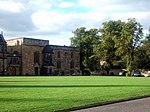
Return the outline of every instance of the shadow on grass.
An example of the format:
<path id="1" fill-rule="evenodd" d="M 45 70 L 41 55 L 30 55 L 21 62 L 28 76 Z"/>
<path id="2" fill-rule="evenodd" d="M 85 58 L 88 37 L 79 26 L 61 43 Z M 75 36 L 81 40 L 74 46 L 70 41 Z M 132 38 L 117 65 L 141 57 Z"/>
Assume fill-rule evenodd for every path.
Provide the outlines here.
<path id="1" fill-rule="evenodd" d="M 81 87 L 85 88 L 84 87 L 90 88 L 91 86 L 91 88 L 95 87 L 99 87 L 97 88 L 102 87 L 150 87 L 150 85 L 0 85 L 1 88 L 83 88 Z"/>
<path id="2" fill-rule="evenodd" d="M 34 80 L 30 81 L 26 81 L 22 80 L 24 81 L 0 81 L 1 82 L 9 83 L 13 82 L 17 83 L 17 82 L 21 83 L 19 82 L 40 82 L 38 81 L 32 81 Z"/>
<path id="3" fill-rule="evenodd" d="M 38 98 L 40 99 L 36 98 L 0 98 L 0 102 L 5 102 L 3 101 L 8 102 L 38 102 L 36 101 L 41 102 L 54 101 L 58 100 L 57 99 L 51 98 Z"/>

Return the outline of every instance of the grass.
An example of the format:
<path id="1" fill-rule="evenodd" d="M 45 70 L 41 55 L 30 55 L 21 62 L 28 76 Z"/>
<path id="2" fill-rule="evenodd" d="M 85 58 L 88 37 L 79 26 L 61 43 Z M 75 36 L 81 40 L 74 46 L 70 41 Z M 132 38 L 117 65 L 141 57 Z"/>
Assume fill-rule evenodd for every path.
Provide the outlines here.
<path id="1" fill-rule="evenodd" d="M 0 112 L 50 112 L 67 109 L 77 107 L 90 105 L 91 104 L 104 103 L 108 101 L 114 101 L 122 99 L 126 99 L 135 97 L 139 96 L 150 95 L 150 78 L 140 77 L 111 77 L 91 76 L 87 77 L 77 76 L 72 77 L 68 76 L 69 77 L 0 77 Z"/>

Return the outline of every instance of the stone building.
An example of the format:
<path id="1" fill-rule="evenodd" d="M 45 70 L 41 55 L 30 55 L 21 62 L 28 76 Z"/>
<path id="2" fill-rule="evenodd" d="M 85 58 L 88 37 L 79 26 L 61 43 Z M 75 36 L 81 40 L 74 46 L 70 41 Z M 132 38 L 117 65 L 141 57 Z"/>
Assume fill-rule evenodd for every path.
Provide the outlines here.
<path id="1" fill-rule="evenodd" d="M 5 74 L 10 75 L 75 75 L 80 73 L 80 55 L 79 48 L 66 46 L 50 45 L 48 40 L 35 39 L 23 37 L 20 38 L 18 38 L 5 41 L 7 42 L 7 54 L 5 64 Z M 0 64 L 1 67 L 4 64 Z"/>
<path id="2" fill-rule="evenodd" d="M 7 51 L 7 45 L 5 40 L 2 34 L 0 34 L 0 75 L 5 73 L 6 69 L 6 64 L 5 64 L 7 60 L 7 55 L 6 57 Z"/>

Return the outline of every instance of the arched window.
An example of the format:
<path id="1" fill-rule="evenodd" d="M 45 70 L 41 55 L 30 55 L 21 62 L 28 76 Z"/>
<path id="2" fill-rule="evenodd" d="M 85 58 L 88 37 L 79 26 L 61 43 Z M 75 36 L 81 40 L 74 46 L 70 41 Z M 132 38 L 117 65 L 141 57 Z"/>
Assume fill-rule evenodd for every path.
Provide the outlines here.
<path id="1" fill-rule="evenodd" d="M 74 67 L 74 61 L 71 61 L 70 64 L 70 68 L 73 69 Z"/>
<path id="2" fill-rule="evenodd" d="M 3 45 L 0 45 L 0 53 L 4 52 L 3 51 Z"/>
<path id="3" fill-rule="evenodd" d="M 18 51 L 14 51 L 13 54 L 13 56 L 16 56 L 20 53 Z"/>
<path id="4" fill-rule="evenodd" d="M 65 58 L 67 58 L 67 52 L 65 52 Z"/>
<path id="5" fill-rule="evenodd" d="M 60 51 L 58 51 L 57 54 L 57 58 L 60 58 Z"/>
<path id="6" fill-rule="evenodd" d="M 45 53 L 43 56 L 43 64 L 46 66 L 52 66 L 52 54 L 49 53 Z"/>
<path id="7" fill-rule="evenodd" d="M 73 52 L 71 52 L 71 60 L 73 57 Z"/>
<path id="8" fill-rule="evenodd" d="M 34 64 L 39 63 L 39 53 L 40 52 L 36 51 L 34 53 Z"/>
<path id="9" fill-rule="evenodd" d="M 60 69 L 61 69 L 61 62 L 59 60 L 57 63 L 57 68 Z"/>

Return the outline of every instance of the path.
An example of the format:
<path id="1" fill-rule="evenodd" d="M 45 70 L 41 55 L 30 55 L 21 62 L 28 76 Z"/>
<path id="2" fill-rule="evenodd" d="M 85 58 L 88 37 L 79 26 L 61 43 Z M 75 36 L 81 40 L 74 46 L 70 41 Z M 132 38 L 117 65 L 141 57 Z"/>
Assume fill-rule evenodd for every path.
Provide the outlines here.
<path id="1" fill-rule="evenodd" d="M 150 97 L 149 97 L 147 98 L 146 98 L 134 100 L 124 102 L 112 104 L 101 106 L 91 108 L 83 109 L 75 111 L 70 111 L 73 112 L 150 112 Z"/>

